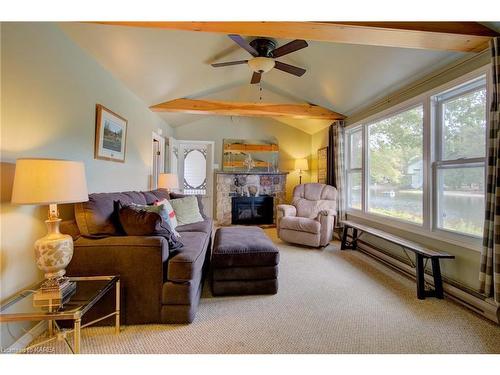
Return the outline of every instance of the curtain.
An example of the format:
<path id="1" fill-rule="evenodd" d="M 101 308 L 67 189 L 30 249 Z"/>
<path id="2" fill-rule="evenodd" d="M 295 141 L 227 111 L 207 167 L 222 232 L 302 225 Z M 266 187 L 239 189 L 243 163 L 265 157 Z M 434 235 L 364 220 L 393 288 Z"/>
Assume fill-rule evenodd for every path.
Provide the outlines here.
<path id="1" fill-rule="evenodd" d="M 483 246 L 481 254 L 480 273 L 480 292 L 489 297 L 493 297 L 496 302 L 500 304 L 500 114 L 499 110 L 500 104 L 500 38 L 496 37 L 491 40 L 490 45 L 492 60 L 492 90 L 488 137 L 487 141 L 488 147 L 487 172 L 486 200 L 485 205 L 485 217 L 483 241 Z"/>
<path id="2" fill-rule="evenodd" d="M 327 173 L 327 184 L 334 186 L 337 190 L 338 201 L 337 208 L 337 216 L 336 225 L 338 228 L 340 220 L 345 220 L 344 189 L 344 121 L 340 120 L 337 120 L 329 127 L 328 142 Z"/>

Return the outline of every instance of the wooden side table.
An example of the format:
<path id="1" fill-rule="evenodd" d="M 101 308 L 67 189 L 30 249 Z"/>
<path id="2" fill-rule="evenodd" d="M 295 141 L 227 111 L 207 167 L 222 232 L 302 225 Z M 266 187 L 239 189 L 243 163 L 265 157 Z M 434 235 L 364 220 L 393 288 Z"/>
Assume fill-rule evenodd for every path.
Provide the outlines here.
<path id="1" fill-rule="evenodd" d="M 17 294 L 0 306 L 0 322 L 29 321 L 48 321 L 49 338 L 25 348 L 27 351 L 57 339 L 64 340 L 71 352 L 75 354 L 80 353 L 81 329 L 113 316 L 115 317 L 115 334 L 120 333 L 120 276 L 92 276 L 88 277 L 70 277 L 70 280 L 76 282 L 76 292 L 66 303 L 52 311 L 48 308 L 33 307 L 33 296 L 41 283 Z M 116 300 L 115 311 L 105 316 L 101 317 L 83 325 L 81 323 L 83 316 L 105 295 L 114 287 L 116 292 Z M 57 320 L 73 320 L 73 329 L 63 329 L 57 324 Z M 67 334 L 73 334 L 73 345 L 67 338 Z"/>

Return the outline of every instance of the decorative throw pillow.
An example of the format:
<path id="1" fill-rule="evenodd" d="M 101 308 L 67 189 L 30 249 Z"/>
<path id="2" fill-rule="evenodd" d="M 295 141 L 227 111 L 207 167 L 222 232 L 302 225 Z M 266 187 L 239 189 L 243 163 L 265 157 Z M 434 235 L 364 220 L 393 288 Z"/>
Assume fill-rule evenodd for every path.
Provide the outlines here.
<path id="1" fill-rule="evenodd" d="M 152 205 L 140 205 L 132 203 L 131 207 L 142 210 L 150 212 L 154 212 L 160 215 L 165 221 L 169 226 L 174 234 L 178 237 L 180 237 L 180 235 L 175 229 L 178 225 L 177 221 L 175 217 L 175 213 L 173 209 L 166 199 L 161 202 L 156 202 Z"/>
<path id="2" fill-rule="evenodd" d="M 154 202 L 154 206 L 162 207 L 161 208 L 161 210 L 160 214 L 169 222 L 170 222 L 172 228 L 175 229 L 178 225 L 178 223 L 175 212 L 173 208 L 168 199 L 164 199 L 159 201 Z"/>
<path id="3" fill-rule="evenodd" d="M 162 236 L 168 241 L 169 251 L 173 251 L 182 247 L 183 245 L 175 235 L 168 225 L 158 213 L 142 210 L 132 206 L 122 206 L 119 212 L 119 217 L 121 225 L 127 235 L 132 236 Z"/>
<path id="4" fill-rule="evenodd" d="M 202 200 L 202 196 L 198 195 L 195 195 L 197 199 L 198 203 L 199 211 L 201 215 L 205 220 L 207 217 L 204 213 L 204 208 Z M 179 193 L 172 192 L 168 195 L 170 196 L 170 200 L 173 200 L 187 197 L 190 195 L 187 195 Z"/>
<path id="5" fill-rule="evenodd" d="M 204 220 L 200 212 L 197 199 L 195 196 L 187 196 L 187 197 L 176 199 L 171 200 L 170 202 L 175 212 L 177 219 L 179 225 L 184 225 L 199 222 Z"/>

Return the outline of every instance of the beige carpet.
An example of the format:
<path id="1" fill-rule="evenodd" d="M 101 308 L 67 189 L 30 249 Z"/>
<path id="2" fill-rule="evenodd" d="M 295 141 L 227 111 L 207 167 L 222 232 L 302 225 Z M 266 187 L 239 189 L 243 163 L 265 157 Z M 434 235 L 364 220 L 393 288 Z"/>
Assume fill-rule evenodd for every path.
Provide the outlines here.
<path id="1" fill-rule="evenodd" d="M 421 301 L 415 297 L 415 283 L 362 254 L 354 251 L 339 251 L 339 243 L 333 243 L 324 250 L 307 249 L 284 244 L 275 238 L 274 229 L 266 232 L 278 243 L 281 253 L 278 295 L 212 298 L 206 286 L 196 319 L 191 325 L 163 325 L 125 326 L 119 336 L 113 335 L 113 328 L 105 327 L 87 328 L 82 331 L 82 353 L 500 353 L 500 327 L 451 301 L 431 298 Z M 53 346 L 57 353 L 68 352 L 60 341 Z"/>

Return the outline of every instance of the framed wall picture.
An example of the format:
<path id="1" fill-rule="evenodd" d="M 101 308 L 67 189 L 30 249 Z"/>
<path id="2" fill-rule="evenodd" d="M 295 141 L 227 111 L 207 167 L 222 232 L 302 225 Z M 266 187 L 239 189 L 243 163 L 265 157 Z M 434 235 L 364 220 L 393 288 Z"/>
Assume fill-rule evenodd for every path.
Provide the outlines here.
<path id="1" fill-rule="evenodd" d="M 321 183 L 326 184 L 327 182 L 327 163 L 328 147 L 325 147 L 318 149 L 318 183 Z"/>
<path id="2" fill-rule="evenodd" d="M 99 159 L 120 162 L 125 162 L 126 142 L 127 124 L 127 120 L 101 105 L 97 103 L 96 110 L 95 148 L 95 159 Z"/>

